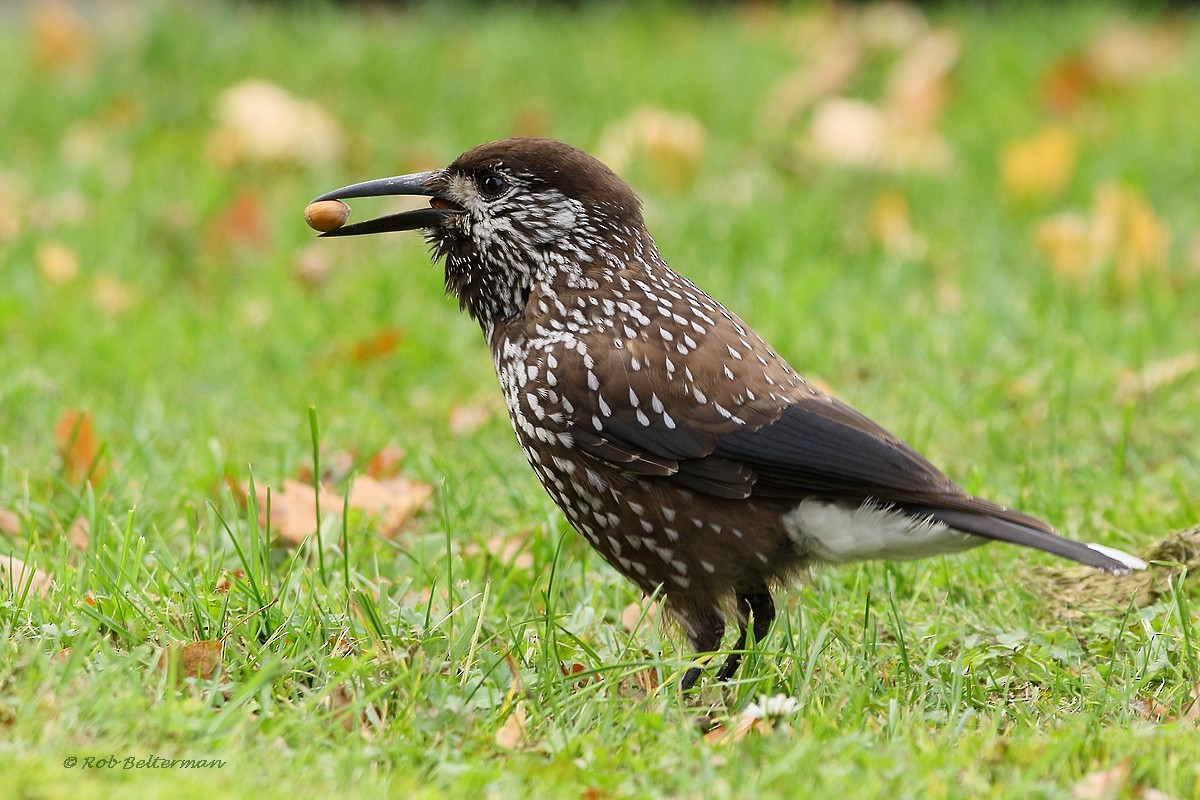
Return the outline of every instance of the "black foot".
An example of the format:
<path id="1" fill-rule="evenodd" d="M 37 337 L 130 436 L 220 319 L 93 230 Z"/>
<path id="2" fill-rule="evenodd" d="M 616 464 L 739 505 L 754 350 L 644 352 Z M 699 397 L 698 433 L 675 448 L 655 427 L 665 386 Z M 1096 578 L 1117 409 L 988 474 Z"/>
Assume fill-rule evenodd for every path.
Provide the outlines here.
<path id="1" fill-rule="evenodd" d="M 745 619 L 740 626 L 739 636 L 731 652 L 717 672 L 716 679 L 723 682 L 732 678 L 741 664 L 748 634 L 746 623 L 752 619 L 754 641 L 761 641 L 767 633 L 775 617 L 775 606 L 768 590 L 762 588 L 746 593 L 738 593 L 737 598 L 740 614 Z M 714 612 L 706 617 L 701 624 L 694 624 L 693 630 L 698 632 L 691 637 L 691 643 L 698 655 L 719 649 L 724 630 L 724 624 L 719 614 Z M 703 671 L 699 665 L 685 671 L 680 683 L 682 691 L 692 690 Z"/>
<path id="2" fill-rule="evenodd" d="M 753 594 L 739 594 L 737 598 L 740 610 L 747 619 L 740 624 L 739 637 L 730 654 L 716 675 L 717 680 L 724 682 L 733 677 L 741 663 L 747 642 L 747 629 L 746 622 L 753 618 L 753 634 L 755 643 L 761 641 L 766 635 L 775 617 L 775 609 L 771 595 L 765 589 Z"/>

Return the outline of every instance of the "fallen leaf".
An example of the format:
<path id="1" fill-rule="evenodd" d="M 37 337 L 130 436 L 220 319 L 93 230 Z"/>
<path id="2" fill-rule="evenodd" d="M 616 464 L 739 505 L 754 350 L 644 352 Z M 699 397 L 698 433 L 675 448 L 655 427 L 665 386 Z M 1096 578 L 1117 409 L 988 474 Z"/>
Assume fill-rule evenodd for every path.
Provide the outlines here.
<path id="1" fill-rule="evenodd" d="M 41 68 L 59 70 L 75 66 L 87 61 L 92 49 L 92 36 L 87 21 L 67 3 L 56 0 L 43 0 L 35 4 L 32 17 L 34 62 Z"/>
<path id="2" fill-rule="evenodd" d="M 313 290 L 321 288 L 326 282 L 332 266 L 332 259 L 329 249 L 325 247 L 309 246 L 299 250 L 292 268 L 292 275 L 301 285 L 307 289 Z"/>
<path id="3" fill-rule="evenodd" d="M 929 24 L 921 8 L 911 2 L 889 1 L 865 4 L 859 7 L 854 26 L 860 40 L 867 46 L 873 49 L 887 48 L 898 51 L 903 51 L 909 48 L 929 31 Z"/>
<path id="4" fill-rule="evenodd" d="M 327 697 L 327 701 L 333 721 L 347 732 L 353 731 L 359 722 L 355 713 L 354 694 L 345 684 L 338 684 Z"/>
<path id="5" fill-rule="evenodd" d="M 117 317 L 135 306 L 140 298 L 140 294 L 134 285 L 123 281 L 115 275 L 106 273 L 95 276 L 92 287 L 92 300 L 97 309 L 110 318 Z"/>
<path id="6" fill-rule="evenodd" d="M 903 193 L 892 188 L 877 193 L 868 218 L 867 230 L 872 241 L 881 248 L 889 258 L 904 260 L 918 260 L 924 256 L 927 248 L 924 238 L 915 232 L 911 223 L 908 203 Z"/>
<path id="7" fill-rule="evenodd" d="M 271 490 L 264 484 L 255 484 L 261 525 L 266 526 L 269 522 L 272 532 L 282 540 L 297 546 L 316 530 L 317 494 L 312 485 L 292 479 L 285 479 L 279 490 Z M 320 506 L 323 515 L 340 513 L 343 507 L 342 498 L 322 485 L 320 489 Z M 268 519 L 268 497 L 270 506 Z"/>
<path id="8" fill-rule="evenodd" d="M 235 581 L 242 581 L 245 577 L 245 571 L 241 568 L 232 570 L 223 570 L 214 584 L 213 588 L 217 593 L 224 594 L 228 592 L 232 587 Z"/>
<path id="9" fill-rule="evenodd" d="M 14 556 L 0 554 L 0 586 L 7 590 L 11 596 L 21 595 L 27 587 L 39 596 L 44 596 L 54 585 L 54 580 L 49 574 L 42 570 L 35 568 Z"/>
<path id="10" fill-rule="evenodd" d="M 340 158 L 345 148 L 344 135 L 335 118 L 317 103 L 297 97 L 281 87 L 263 80 L 249 80 L 226 89 L 218 99 L 217 108 L 218 125 L 209 142 L 208 152 L 221 166 L 230 166 L 240 161 L 282 162 L 303 165 L 334 162 Z"/>
<path id="11" fill-rule="evenodd" d="M 1078 284 L 1085 284 L 1090 281 L 1096 269 L 1093 251 L 1090 218 L 1074 212 L 1063 212 L 1044 219 L 1037 226 L 1033 235 L 1034 245 L 1049 262 L 1056 276 Z"/>
<path id="12" fill-rule="evenodd" d="M 518 749 L 525 740 L 527 734 L 526 721 L 526 712 L 523 702 L 518 702 L 495 734 L 495 743 L 502 748 L 510 750 Z"/>
<path id="13" fill-rule="evenodd" d="M 1167 225 L 1156 216 L 1143 195 L 1134 188 L 1107 182 L 1096 189 L 1091 213 L 1086 216 L 1073 212 L 1056 214 L 1040 222 L 1034 233 L 1034 245 L 1047 259 L 1056 275 L 1079 284 L 1092 283 L 1108 271 L 1117 289 L 1128 292 L 1148 276 L 1164 272 L 1168 262 L 1171 234 Z"/>
<path id="14" fill-rule="evenodd" d="M 405 454 L 403 449 L 395 445 L 386 445 L 370 457 L 364 469 L 366 475 L 376 479 L 380 479 L 398 475 L 400 466 Z"/>
<path id="15" fill-rule="evenodd" d="M 384 479 L 376 479 L 363 474 L 355 480 L 349 495 L 349 505 L 377 518 L 380 525 L 378 534 L 386 538 L 394 537 L 400 530 L 405 522 L 422 507 L 432 494 L 434 487 L 398 476 Z"/>
<path id="16" fill-rule="evenodd" d="M 524 549 L 525 541 L 520 538 L 495 536 L 489 538 L 483 547 L 475 543 L 468 544 L 463 550 L 463 554 L 469 557 L 478 555 L 485 551 L 495 558 L 502 564 L 522 569 L 531 569 L 534 563 L 533 554 Z"/>
<path id="17" fill-rule="evenodd" d="M 888 73 L 883 104 L 894 127 L 928 137 L 932 134 L 949 98 L 949 77 L 961 54 L 962 44 L 959 35 L 949 28 L 939 28 L 925 32 L 905 49 Z"/>
<path id="18" fill-rule="evenodd" d="M 658 670 L 652 667 L 648 667 L 633 673 L 632 678 L 635 684 L 642 693 L 648 696 L 653 694 L 659 688 L 660 683 Z"/>
<path id="19" fill-rule="evenodd" d="M 1128 402 L 1140 396 L 1148 396 L 1160 389 L 1195 374 L 1200 371 L 1200 352 L 1190 351 L 1176 356 L 1152 362 L 1140 370 L 1124 370 L 1118 378 L 1117 401 Z"/>
<path id="20" fill-rule="evenodd" d="M 490 402 L 475 402 L 466 404 L 457 404 L 451 407 L 449 414 L 448 425 L 450 432 L 456 436 L 467 436 L 479 430 L 493 415 L 495 404 Z"/>
<path id="21" fill-rule="evenodd" d="M 631 113 L 628 117 L 610 124 L 602 132 L 597 152 L 599 158 L 619 173 L 629 171 L 636 163 L 646 166 L 655 180 L 671 189 L 684 189 L 691 185 L 705 157 L 706 145 L 706 132 L 701 122 L 692 115 L 654 107 L 642 107 Z"/>
<path id="22" fill-rule="evenodd" d="M 383 358 L 391 354 L 404 338 L 403 332 L 399 328 L 385 326 L 372 335 L 354 342 L 350 348 L 350 357 L 353 362 L 359 365 L 363 365 L 371 361 Z"/>
<path id="23" fill-rule="evenodd" d="M 82 485 L 86 480 L 96 484 L 101 481 L 106 471 L 105 466 L 100 460 L 100 451 L 96 439 L 92 414 L 74 410 L 67 410 L 59 419 L 54 428 L 54 435 L 59 455 L 67 481 L 74 485 Z"/>
<path id="24" fill-rule="evenodd" d="M 1040 201 L 1049 199 L 1059 194 L 1066 186 L 1074 169 L 1076 153 L 1076 143 L 1074 134 L 1063 126 L 1051 126 L 1030 137 L 1009 142 L 1002 148 L 1000 156 L 1002 187 L 1007 196 L 1016 201 Z"/>
<path id="25" fill-rule="evenodd" d="M 68 529 L 67 534 L 67 539 L 70 545 L 74 548 L 81 551 L 87 551 L 90 537 L 90 525 L 87 519 L 83 516 L 79 516 L 74 519 Z"/>
<path id="26" fill-rule="evenodd" d="M 643 605 L 644 601 L 630 603 L 621 613 L 621 623 L 627 632 L 634 633 L 640 629 L 644 630 L 643 626 L 652 626 L 657 623 L 662 624 L 662 603 L 655 601 L 648 609 Z"/>
<path id="27" fill-rule="evenodd" d="M 1066 114 L 1075 109 L 1085 97 L 1098 86 L 1098 82 L 1087 60 L 1082 56 L 1076 53 L 1063 58 L 1053 64 L 1041 80 L 1043 102 L 1050 111 L 1060 114 Z"/>
<path id="28" fill-rule="evenodd" d="M 184 643 L 172 643 L 165 648 L 158 661 L 159 669 L 172 671 L 179 678 L 195 678 L 203 680 L 211 679 L 217 672 L 221 665 L 224 645 L 219 639 Z"/>
<path id="29" fill-rule="evenodd" d="M 208 226 L 205 232 L 204 238 L 206 249 L 216 252 L 220 252 L 230 247 L 246 247 L 252 249 L 263 249 L 269 245 L 269 233 L 266 216 L 260 196 L 255 190 L 245 189 L 238 193 L 229 206 L 216 216 Z"/>
<path id="30" fill-rule="evenodd" d="M 1118 20 L 1100 31 L 1087 47 L 1084 57 L 1093 75 L 1100 81 L 1115 85 L 1127 85 L 1162 73 L 1174 66 L 1188 43 L 1189 34 L 1185 27 L 1178 24 L 1178 20 L 1167 20 L 1149 25 L 1140 25 L 1128 20 Z"/>
<path id="31" fill-rule="evenodd" d="M 760 115 L 767 127 L 772 130 L 781 130 L 793 119 L 819 101 L 843 91 L 855 75 L 862 61 L 861 51 L 856 37 L 843 31 L 824 44 L 810 59 L 810 63 L 790 73 L 777 83 L 770 92 Z"/>
<path id="32" fill-rule="evenodd" d="M 1130 760 L 1125 760 L 1116 766 L 1106 770 L 1094 772 L 1077 781 L 1072 788 L 1072 797 L 1076 800 L 1117 800 L 1128 779 L 1131 769 L 1131 764 Z"/>
<path id="33" fill-rule="evenodd" d="M 35 258 L 40 274 L 49 283 L 59 285 L 69 283 L 77 277 L 79 270 L 79 259 L 77 254 L 74 250 L 59 242 L 53 241 L 46 241 L 38 245 Z"/>
<path id="34" fill-rule="evenodd" d="M 1097 190 L 1093 208 L 1093 234 L 1096 249 L 1105 255 L 1111 255 L 1116 281 L 1125 289 L 1133 288 L 1144 275 L 1163 271 L 1167 264 L 1171 237 L 1169 229 L 1153 212 L 1144 196 L 1134 188 L 1111 183 L 1100 186 Z"/>
<path id="35" fill-rule="evenodd" d="M 1182 719 L 1195 725 L 1200 726 L 1200 681 L 1193 688 L 1190 694 L 1191 701 L 1186 708 L 1181 718 Z"/>

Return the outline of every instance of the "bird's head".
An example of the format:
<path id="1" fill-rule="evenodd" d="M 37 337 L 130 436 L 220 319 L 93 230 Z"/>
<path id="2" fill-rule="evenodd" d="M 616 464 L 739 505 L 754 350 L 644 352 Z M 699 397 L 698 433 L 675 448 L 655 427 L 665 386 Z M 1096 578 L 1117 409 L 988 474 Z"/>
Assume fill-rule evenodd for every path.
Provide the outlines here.
<path id="1" fill-rule="evenodd" d="M 315 200 L 332 200 L 389 195 L 430 196 L 430 207 L 370 220 L 329 231 L 325 237 L 423 229 L 437 259 L 444 259 L 447 291 L 459 298 L 460 306 L 488 328 L 523 311 L 535 284 L 555 285 L 559 282 L 586 287 L 602 271 L 649 246 L 637 196 L 624 181 L 597 159 L 567 144 L 547 139 L 514 138 L 484 144 L 467 151 L 447 167 L 420 173 L 369 181 L 328 192 Z"/>

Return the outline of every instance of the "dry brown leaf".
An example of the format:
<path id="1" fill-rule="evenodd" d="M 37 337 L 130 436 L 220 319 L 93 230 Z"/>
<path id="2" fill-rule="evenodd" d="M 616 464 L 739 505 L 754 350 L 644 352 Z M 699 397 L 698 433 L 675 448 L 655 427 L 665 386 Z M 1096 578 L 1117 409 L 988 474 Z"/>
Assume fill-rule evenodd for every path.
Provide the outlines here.
<path id="1" fill-rule="evenodd" d="M 405 454 L 403 449 L 395 445 L 386 445 L 369 458 L 364 469 L 365 474 L 373 478 L 380 479 L 399 475 L 400 466 Z"/>
<path id="2" fill-rule="evenodd" d="M 17 535 L 21 529 L 21 524 L 20 519 L 17 514 L 8 509 L 0 507 L 0 532 L 12 536 Z"/>
<path id="3" fill-rule="evenodd" d="M 14 556 L 0 554 L 0 586 L 13 595 L 19 595 L 23 593 L 28 585 L 30 591 L 40 596 L 44 596 L 54 585 L 54 581 L 51 575 L 40 569 L 35 568 Z"/>
<path id="4" fill-rule="evenodd" d="M 422 507 L 432 494 L 434 487 L 398 476 L 379 480 L 364 474 L 355 480 L 349 495 L 349 505 L 377 518 L 379 522 L 379 535 L 388 538 L 394 537 L 401 529 L 405 522 Z"/>
<path id="5" fill-rule="evenodd" d="M 64 69 L 86 62 L 92 50 L 92 36 L 87 21 L 67 3 L 56 0 L 42 0 L 34 5 L 32 17 L 33 51 L 36 64 L 43 69 Z"/>
<path id="6" fill-rule="evenodd" d="M 280 86 L 261 80 L 250 80 L 231 87 L 223 92 L 218 101 L 218 126 L 209 142 L 209 154 L 223 167 L 243 160 L 290 163 L 302 165 L 333 162 L 340 158 L 345 148 L 344 135 L 339 124 L 327 111 L 315 102 L 296 97 Z"/>
<path id="7" fill-rule="evenodd" d="M 706 148 L 706 132 L 701 122 L 691 115 L 654 107 L 642 107 L 623 119 L 608 125 L 602 133 L 597 153 L 599 158 L 619 173 L 627 171 L 635 164 L 643 164 L 658 182 L 672 189 L 683 189 L 691 185 L 704 161 Z"/>
<path id="8" fill-rule="evenodd" d="M 333 719 L 345 732 L 352 732 L 359 723 L 354 706 L 354 692 L 344 684 L 338 684 L 327 697 L 328 706 Z"/>
<path id="9" fill-rule="evenodd" d="M 1065 114 L 1075 109 L 1083 99 L 1093 91 L 1097 85 L 1097 81 L 1086 59 L 1076 53 L 1055 62 L 1042 78 L 1042 92 L 1043 102 L 1049 110 L 1061 114 Z"/>
<path id="10" fill-rule="evenodd" d="M 468 544 L 463 550 L 463 554 L 470 557 L 478 555 L 485 551 L 501 563 L 521 569 L 527 569 L 532 568 L 534 561 L 532 553 L 524 549 L 525 543 L 524 539 L 494 536 L 488 539 L 483 547 L 475 543 Z"/>
<path id="11" fill-rule="evenodd" d="M 1042 201 L 1058 195 L 1066 186 L 1074 169 L 1076 154 L 1076 138 L 1071 131 L 1061 126 L 1051 126 L 1030 137 L 1009 142 L 1002 149 L 1000 155 L 1002 187 L 1007 196 L 1016 201 Z"/>
<path id="12" fill-rule="evenodd" d="M 946 27 L 929 31 L 922 35 L 905 50 L 889 72 L 883 104 L 892 123 L 900 129 L 928 134 L 933 131 L 949 97 L 948 83 L 949 77 L 961 54 L 962 46 L 959 35 Z"/>
<path id="13" fill-rule="evenodd" d="M 662 608 L 661 603 L 656 601 L 648 609 L 644 605 L 645 601 L 630 603 L 621 613 L 621 623 L 627 632 L 633 633 L 639 630 L 639 623 L 643 630 L 656 624 L 661 624 L 662 618 Z"/>
<path id="14" fill-rule="evenodd" d="M 512 750 L 518 749 L 524 742 L 527 734 L 526 721 L 526 712 L 523 702 L 518 702 L 495 734 L 495 741 L 497 745 L 505 749 Z"/>
<path id="15" fill-rule="evenodd" d="M 1127 759 L 1112 768 L 1095 772 L 1084 777 L 1074 784 L 1072 788 L 1072 797 L 1076 800 L 1116 800 L 1125 786 L 1131 770 L 1131 762 Z"/>
<path id="16" fill-rule="evenodd" d="M 231 247 L 246 247 L 252 249 L 262 249 L 269 245 L 269 229 L 265 212 L 261 198 L 255 190 L 246 189 L 239 192 L 227 208 L 223 211 L 210 223 L 205 232 L 204 238 L 206 249 L 219 252 Z"/>
<path id="17" fill-rule="evenodd" d="M 269 520 L 271 529 L 283 542 L 298 545 L 316 531 L 317 495 L 312 484 L 286 478 L 279 490 L 271 490 L 264 484 L 255 484 L 261 526 L 266 526 L 268 522 L 268 493 L 270 504 L 270 515 Z M 343 506 L 342 498 L 322 485 L 320 489 L 320 503 L 322 515 L 326 516 L 333 513 L 340 513 Z M 244 487 L 243 491 L 248 491 L 248 487 Z"/>
<path id="18" fill-rule="evenodd" d="M 1188 705 L 1181 718 L 1182 719 L 1195 725 L 1200 726 L 1200 681 L 1193 688 L 1190 694 L 1191 701 Z"/>
<path id="19" fill-rule="evenodd" d="M 46 241 L 38 245 L 35 258 L 40 274 L 49 283 L 59 285 L 69 283 L 77 277 L 79 270 L 79 259 L 76 251 L 57 241 Z"/>
<path id="20" fill-rule="evenodd" d="M 165 670 L 173 670 L 175 675 L 181 678 L 197 678 L 203 680 L 211 679 L 221 666 L 224 646 L 221 640 L 207 640 L 205 641 L 169 644 L 163 651 L 158 661 L 159 668 Z"/>
<path id="21" fill-rule="evenodd" d="M 722 745 L 733 743 L 742 739 L 752 732 L 767 733 L 771 732 L 771 724 L 765 720 L 742 715 L 736 718 L 732 727 L 717 726 L 705 733 L 703 738 L 711 744 Z"/>
<path id="22" fill-rule="evenodd" d="M 767 126 L 773 130 L 780 130 L 798 115 L 819 101 L 840 92 L 850 83 L 861 63 L 861 52 L 855 37 L 843 33 L 828 42 L 813 55 L 810 63 L 784 77 L 771 91 L 760 115 Z"/>
<path id="23" fill-rule="evenodd" d="M 1117 399 L 1122 402 L 1128 402 L 1140 396 L 1149 396 L 1159 389 L 1200 372 L 1200 352 L 1192 351 L 1150 363 L 1140 370 L 1126 370 L 1121 373 L 1118 380 Z"/>
<path id="24" fill-rule="evenodd" d="M 349 354 L 352 361 L 360 366 L 375 360 L 384 358 L 390 355 L 403 340 L 404 332 L 398 328 L 385 326 L 372 335 L 358 340 L 351 344 Z"/>
<path id="25" fill-rule="evenodd" d="M 448 425 L 450 432 L 457 436 L 467 436 L 477 431 L 492 417 L 495 407 L 494 402 L 474 402 L 466 404 L 457 404 L 451 407 L 449 414 Z"/>
<path id="26" fill-rule="evenodd" d="M 107 470 L 99 458 L 100 450 L 96 440 L 92 414 L 75 410 L 67 410 L 59 419 L 55 426 L 54 435 L 58 452 L 67 481 L 74 485 L 82 485 L 86 480 L 98 485 Z"/>
<path id="27" fill-rule="evenodd" d="M 67 538 L 70 545 L 77 550 L 84 551 L 88 549 L 90 538 L 90 525 L 87 519 L 82 516 L 74 518 L 67 531 Z"/>

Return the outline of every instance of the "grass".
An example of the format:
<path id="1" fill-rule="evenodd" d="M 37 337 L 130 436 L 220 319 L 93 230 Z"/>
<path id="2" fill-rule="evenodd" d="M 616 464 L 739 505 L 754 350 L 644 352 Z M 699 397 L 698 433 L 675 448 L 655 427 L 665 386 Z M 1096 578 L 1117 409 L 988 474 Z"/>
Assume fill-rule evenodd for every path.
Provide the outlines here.
<path id="1" fill-rule="evenodd" d="M 1178 798 L 1200 794 L 1200 730 L 1185 717 L 1200 677 L 1196 590 L 1176 572 L 1146 604 L 1118 599 L 1086 616 L 1062 611 L 1040 555 L 1000 546 L 927 562 L 823 569 L 784 596 L 780 621 L 734 682 L 682 698 L 674 686 L 689 655 L 648 616 L 628 632 L 621 613 L 639 597 L 570 531 L 528 471 L 508 429 L 479 332 L 456 312 L 415 236 L 314 243 L 299 214 L 308 198 L 343 183 L 445 162 L 473 144 L 531 127 L 595 150 L 606 125 L 644 104 L 692 113 L 707 130 L 708 154 L 691 188 L 674 190 L 642 165 L 627 170 L 666 258 L 750 321 L 793 363 L 923 450 L 968 488 L 1050 518 L 1071 535 L 1143 552 L 1200 517 L 1200 387 L 1195 370 L 1133 398 L 1119 395 L 1122 376 L 1196 349 L 1200 318 L 1195 100 L 1200 62 L 1190 11 L 1173 20 L 1191 36 L 1175 64 L 1132 86 L 1089 94 L 1067 122 L 1079 133 L 1079 166 L 1059 197 L 1026 206 L 1006 201 L 996 178 L 999 148 L 1051 122 L 1039 94 L 1051 66 L 1127 13 L 1116 6 L 940 8 L 932 13 L 966 42 L 940 128 L 958 155 L 950 174 L 881 173 L 803 162 L 758 114 L 773 85 L 804 59 L 792 13 L 766 23 L 730 9 L 428 5 L 409 10 L 172 3 L 90 9 L 90 50 L 80 63 L 38 67 L 28 17 L 10 9 L 0 30 L 0 201 L 0 505 L 17 521 L 0 548 L 54 577 L 46 594 L 29 585 L 0 589 L 0 795 L 16 797 L 408 795 L 570 797 L 1068 796 L 1083 776 L 1128 763 L 1127 794 L 1152 788 Z M 433 502 L 394 540 L 359 514 L 327 514 L 321 537 L 294 548 L 273 544 L 253 502 L 231 486 L 279 483 L 341 453 L 358 454 L 337 469 L 340 490 L 387 444 L 404 448 L 403 472 L 437 487 Z M 1059 279 L 1031 243 L 1034 226 L 1053 211 L 1088 208 L 1096 185 L 1114 178 L 1138 189 L 1174 235 L 1169 268 L 1123 291 Z M 266 78 L 325 106 L 351 133 L 348 154 L 332 164 L 219 166 L 208 149 L 219 92 L 246 77 Z M 929 251 L 916 259 L 891 258 L 863 232 L 876 197 L 900 191 Z M 59 453 L 54 427 L 71 408 L 91 414 L 103 476 L 75 481 L 78 453 Z M 718 743 L 702 737 L 712 723 L 733 728 L 749 702 L 780 693 L 801 704 L 773 729 Z M 221 640 L 220 669 L 208 679 L 186 674 L 184 644 Z M 38 266 L 50 242 L 78 255 L 77 276 L 53 281 Z M 124 769 L 125 759 L 222 759 L 221 769 Z M 401 338 L 377 358 L 353 359 L 354 346 L 393 329 Z M 851 93 L 877 94 L 888 60 L 867 63 Z M 295 277 L 301 257 L 328 259 L 328 275 L 315 285 Z M 246 192 L 259 222 L 220 222 Z M 491 540 L 515 541 L 529 560 L 489 556 Z M 451 408 L 486 410 L 478 428 L 452 425 Z M 64 760 L 115 757 L 111 769 L 63 768 Z M 496 737 L 519 714 L 526 727 L 511 749 Z M 88 523 L 83 547 L 67 535 L 78 518 Z"/>

